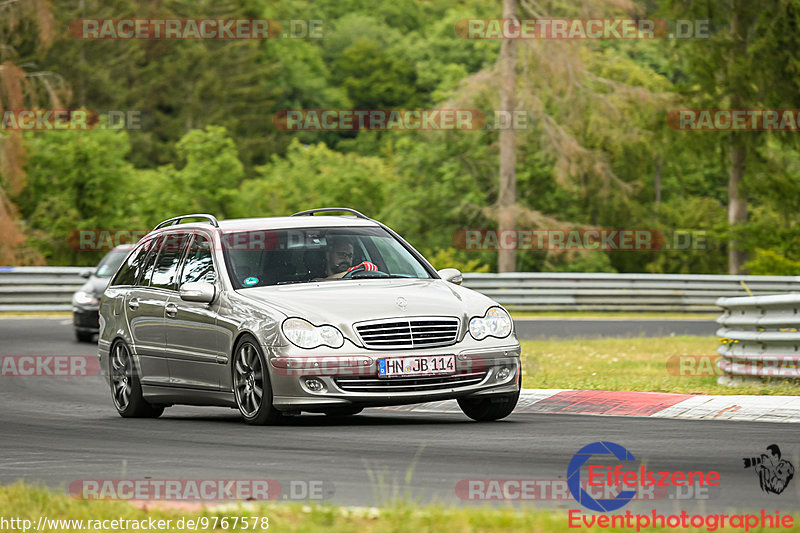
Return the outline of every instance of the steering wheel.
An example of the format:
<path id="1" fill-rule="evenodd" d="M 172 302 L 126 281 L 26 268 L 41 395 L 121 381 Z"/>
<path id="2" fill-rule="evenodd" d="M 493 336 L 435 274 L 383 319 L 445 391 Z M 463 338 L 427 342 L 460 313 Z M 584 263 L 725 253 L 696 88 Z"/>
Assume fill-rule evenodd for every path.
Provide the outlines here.
<path id="1" fill-rule="evenodd" d="M 378 270 L 378 268 L 375 264 L 368 261 L 364 261 L 359 264 L 350 268 L 342 277 L 343 278 L 360 277 L 355 275 L 362 272 L 369 272 L 370 275 L 386 276 L 387 278 L 390 274 Z"/>

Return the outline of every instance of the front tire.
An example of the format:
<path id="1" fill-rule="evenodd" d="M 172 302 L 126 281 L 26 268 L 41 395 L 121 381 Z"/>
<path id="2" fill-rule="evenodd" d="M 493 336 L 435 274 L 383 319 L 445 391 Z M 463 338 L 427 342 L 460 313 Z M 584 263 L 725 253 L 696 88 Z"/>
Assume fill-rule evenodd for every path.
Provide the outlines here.
<path id="1" fill-rule="evenodd" d="M 237 406 L 245 422 L 252 425 L 265 425 L 276 424 L 282 421 L 283 415 L 273 405 L 273 397 L 266 360 L 258 343 L 251 335 L 245 335 L 240 339 L 235 348 L 232 368 L 234 393 Z"/>
<path id="2" fill-rule="evenodd" d="M 75 330 L 75 337 L 78 342 L 86 343 L 90 343 L 94 342 L 94 338 L 95 334 L 94 333 L 86 332 L 78 330 Z"/>
<path id="3" fill-rule="evenodd" d="M 458 405 L 466 416 L 476 421 L 490 421 L 502 419 L 510 415 L 516 406 L 520 394 L 520 390 L 514 393 L 480 398 L 466 398 L 458 399 Z"/>
<path id="4" fill-rule="evenodd" d="M 119 341 L 113 345 L 109 355 L 109 372 L 112 396 L 117 412 L 124 418 L 158 418 L 163 412 L 165 407 L 153 406 L 144 400 L 140 382 L 135 367 L 133 358 L 127 345 L 123 341 Z"/>

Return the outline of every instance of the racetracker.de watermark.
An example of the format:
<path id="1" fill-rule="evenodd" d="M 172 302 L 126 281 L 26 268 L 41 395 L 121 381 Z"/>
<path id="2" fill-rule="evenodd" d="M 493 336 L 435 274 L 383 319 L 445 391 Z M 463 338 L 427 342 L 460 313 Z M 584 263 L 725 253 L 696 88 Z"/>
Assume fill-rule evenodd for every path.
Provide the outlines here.
<path id="1" fill-rule="evenodd" d="M 109 110 L 102 113 L 88 109 L 51 109 L 31 108 L 6 110 L 0 116 L 0 130 L 13 131 L 85 131 L 99 129 L 119 130 L 123 129 L 132 130 L 143 130 L 143 122 L 149 115 L 140 110 Z"/>
<path id="2" fill-rule="evenodd" d="M 674 130 L 707 132 L 712 131 L 730 131 L 734 132 L 745 131 L 784 131 L 793 132 L 800 131 L 800 109 L 676 109 L 668 111 L 666 118 L 667 125 Z"/>
<path id="3" fill-rule="evenodd" d="M 150 233 L 149 229 L 76 229 L 68 232 L 65 239 L 68 247 L 78 251 L 109 251 L 117 246 L 134 244 Z M 260 252 L 273 250 L 278 246 L 279 236 L 277 232 L 272 230 L 252 230 L 240 232 L 225 232 L 220 235 L 219 248 L 223 250 L 236 251 L 255 251 Z M 159 250 L 180 250 L 186 243 L 185 239 L 179 234 L 171 234 L 156 245 Z M 290 245 L 301 245 L 304 241 L 304 235 L 302 231 L 288 231 L 287 236 Z M 188 236 L 193 230 L 185 230 L 182 236 Z"/>
<path id="4" fill-rule="evenodd" d="M 219 19 L 207 18 L 189 19 L 177 18 L 163 19 L 129 18 L 110 19 L 104 18 L 82 18 L 71 21 L 69 28 L 70 35 L 75 39 L 88 40 L 253 40 L 288 39 L 323 39 L 323 21 L 319 19 L 292 19 L 288 20 L 266 19 Z"/>
<path id="5" fill-rule="evenodd" d="M 455 488 L 456 497 L 465 501 L 573 501 L 566 479 L 465 479 L 457 482 Z M 652 501 L 662 500 L 668 498 L 668 488 L 651 486 L 642 488 L 633 499 L 635 500 Z M 613 498 L 619 489 L 612 485 L 602 486 L 592 485 L 584 481 L 580 486 L 595 498 Z M 680 494 L 679 499 L 707 499 L 707 493 L 704 487 L 687 486 Z"/>
<path id="6" fill-rule="evenodd" d="M 335 376 L 351 376 L 372 377 L 377 376 L 381 358 L 388 367 L 403 363 L 403 357 L 394 357 L 376 358 L 365 356 L 306 356 L 302 357 L 276 357 L 269 362 L 277 375 L 298 377 Z M 489 366 L 484 358 L 467 354 L 460 354 L 455 357 L 433 357 L 429 360 L 422 360 L 418 363 L 425 366 L 416 374 L 422 376 L 434 376 L 438 375 L 453 376 L 471 375 L 485 372 Z"/>
<path id="7" fill-rule="evenodd" d="M 361 130 L 374 131 L 443 131 L 452 130 L 469 131 L 482 129 L 486 123 L 486 116 L 483 111 L 472 109 L 295 109 L 278 111 L 273 116 L 273 122 L 279 131 L 357 131 Z"/>
<path id="8" fill-rule="evenodd" d="M 68 488 L 68 493 L 74 498 L 84 500 L 148 500 L 194 502 L 289 500 L 324 500 L 332 497 L 335 489 L 331 482 L 322 480 L 290 480 L 282 483 L 274 479 L 80 479 L 72 482 Z"/>
<path id="9" fill-rule="evenodd" d="M 69 131 L 94 129 L 99 122 L 98 114 L 92 110 L 82 109 L 48 109 L 32 108 L 30 109 L 12 109 L 3 111 L 0 123 L 0 129 L 12 131 Z"/>
<path id="10" fill-rule="evenodd" d="M 457 36 L 464 39 L 513 40 L 544 40 L 649 39 L 685 39 L 709 37 L 709 23 L 708 19 L 667 21 L 662 19 L 627 18 L 543 18 L 526 19 L 512 18 L 474 18 L 462 19 L 456 23 L 454 29 Z"/>
<path id="11" fill-rule="evenodd" d="M 592 251 L 641 251 L 676 250 L 707 250 L 709 246 L 706 230 L 677 230 L 665 231 L 649 229 L 617 229 L 591 228 L 570 230 L 558 229 L 465 229 L 456 231 L 451 240 L 455 248 L 474 251 L 518 250 L 523 251 L 571 250 Z"/>
<path id="12" fill-rule="evenodd" d="M 800 357 L 793 355 L 772 355 L 764 354 L 748 359 L 731 355 L 724 357 L 714 354 L 712 355 L 677 355 L 669 357 L 666 362 L 666 370 L 671 375 L 681 377 L 713 377 L 739 375 L 754 377 L 780 378 L 793 379 L 800 378 Z"/>
<path id="13" fill-rule="evenodd" d="M 150 230 L 132 229 L 77 229 L 69 231 L 65 239 L 67 246 L 73 250 L 82 251 L 110 251 L 115 247 L 121 245 L 134 244 L 150 232 Z"/>
<path id="14" fill-rule="evenodd" d="M 98 356 L 76 355 L 3 355 L 0 359 L 0 377 L 56 377 L 60 378 L 67 377 L 90 377 L 98 375 L 100 368 Z"/>

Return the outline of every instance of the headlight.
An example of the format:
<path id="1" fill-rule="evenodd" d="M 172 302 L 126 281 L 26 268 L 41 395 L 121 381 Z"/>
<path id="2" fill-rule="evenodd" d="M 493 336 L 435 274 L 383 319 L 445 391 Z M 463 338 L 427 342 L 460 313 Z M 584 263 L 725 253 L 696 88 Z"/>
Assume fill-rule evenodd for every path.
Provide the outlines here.
<path id="1" fill-rule="evenodd" d="M 344 343 L 344 338 L 340 331 L 336 328 L 329 325 L 315 326 L 308 321 L 298 318 L 289 318 L 282 323 L 282 331 L 288 340 L 299 347 L 307 349 L 315 348 L 321 346 L 328 346 L 334 348 L 340 348 Z"/>
<path id="2" fill-rule="evenodd" d="M 76 304 L 83 305 L 95 305 L 99 304 L 99 299 L 92 294 L 84 291 L 77 291 L 74 295 L 74 300 Z"/>
<path id="3" fill-rule="evenodd" d="M 469 325 L 470 334 L 477 340 L 481 340 L 487 337 L 491 337 L 504 338 L 511 334 L 512 326 L 512 321 L 508 313 L 498 307 L 491 307 L 483 317 L 475 317 L 470 320 Z"/>

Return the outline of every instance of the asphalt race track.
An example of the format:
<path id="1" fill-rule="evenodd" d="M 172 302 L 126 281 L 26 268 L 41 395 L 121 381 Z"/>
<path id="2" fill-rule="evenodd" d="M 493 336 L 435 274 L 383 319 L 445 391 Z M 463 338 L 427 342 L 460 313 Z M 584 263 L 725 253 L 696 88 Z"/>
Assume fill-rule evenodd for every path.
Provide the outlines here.
<path id="1" fill-rule="evenodd" d="M 722 485 L 709 488 L 706 496 L 681 499 L 671 492 L 655 502 L 632 502 L 627 509 L 644 511 L 654 506 L 663 512 L 778 509 L 782 513 L 800 511 L 800 472 L 782 495 L 762 493 L 755 471 L 743 468 L 742 458 L 764 454 L 766 445 L 780 444 L 784 457 L 800 468 L 800 429 L 793 424 L 702 421 L 571 415 L 514 414 L 502 422 L 478 424 L 459 414 L 422 414 L 374 408 L 344 422 L 310 415 L 291 419 L 287 425 L 278 427 L 249 427 L 240 422 L 237 411 L 217 408 L 173 407 L 158 420 L 125 420 L 116 415 L 108 389 L 101 377 L 1 377 L 0 382 L 0 483 L 24 479 L 64 490 L 77 479 L 276 479 L 283 488 L 321 480 L 327 502 L 361 506 L 385 503 L 393 494 L 424 503 L 434 501 L 462 504 L 454 489 L 460 480 L 512 479 L 563 480 L 571 458 L 582 446 L 601 439 L 621 444 L 646 465 L 648 470 L 719 471 Z M 93 346 L 74 342 L 69 319 L 0 318 L 0 355 L 93 355 Z M 534 502 L 536 506 L 580 507 L 570 498 Z"/>

